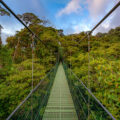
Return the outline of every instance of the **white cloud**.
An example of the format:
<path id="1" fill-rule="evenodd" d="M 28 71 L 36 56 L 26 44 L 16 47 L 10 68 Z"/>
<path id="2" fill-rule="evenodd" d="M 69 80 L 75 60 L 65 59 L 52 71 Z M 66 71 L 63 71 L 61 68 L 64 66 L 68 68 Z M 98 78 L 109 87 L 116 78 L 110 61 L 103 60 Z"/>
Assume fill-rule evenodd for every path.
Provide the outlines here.
<path id="1" fill-rule="evenodd" d="M 83 23 L 79 23 L 81 24 L 78 24 L 74 26 L 73 25 L 74 33 L 79 33 L 83 31 L 89 31 L 90 29 L 90 24 Z"/>
<path id="2" fill-rule="evenodd" d="M 89 14 L 90 12 L 90 20 L 92 24 L 91 26 L 93 27 L 94 26 L 102 19 L 100 18 L 103 18 L 112 8 L 113 7 L 117 4 L 118 1 L 120 1 L 120 0 L 113 1 L 114 0 L 87 0 L 88 9 L 87 7 Z M 119 15 L 120 11 L 119 13 L 120 9 L 120 7 L 116 9 L 103 23 L 95 30 L 93 34 L 96 34 L 98 32 L 103 32 L 101 33 L 107 32 L 112 28 L 114 28 L 118 26 L 120 26 L 120 21 L 119 23 L 120 17 L 120 13 Z"/>
<path id="3" fill-rule="evenodd" d="M 110 23 L 112 27 L 120 26 L 120 7 L 118 8 L 116 8 L 118 9 L 114 12 L 112 20 L 111 19 Z"/>
<path id="4" fill-rule="evenodd" d="M 88 9 L 90 13 L 90 16 L 95 19 L 97 18 L 101 15 L 105 14 L 106 12 L 106 10 L 108 6 L 110 1 L 108 0 L 87 0 L 88 5 Z"/>
<path id="5" fill-rule="evenodd" d="M 5 44 L 6 44 L 6 41 L 7 37 L 11 36 L 15 34 L 15 30 L 14 32 L 13 30 L 8 28 L 9 29 L 4 28 L 3 30 L 2 28 L 2 43 Z"/>
<path id="6" fill-rule="evenodd" d="M 86 18 L 83 18 L 82 14 L 80 17 L 81 19 L 78 21 L 77 18 L 79 17 L 75 17 L 75 21 L 77 21 L 75 24 L 70 25 L 70 27 L 68 27 L 67 32 L 79 33 L 80 32 L 84 31 L 88 31 L 92 29 L 108 12 L 112 9 L 119 0 L 88 0 L 83 1 L 81 0 L 70 0 L 70 2 L 64 7 L 66 8 L 61 9 L 57 14 L 57 16 L 68 15 L 72 13 L 79 13 L 82 8 L 83 15 L 86 15 Z M 94 34 L 98 32 L 107 32 L 112 28 L 116 28 L 114 27 L 120 26 L 120 21 L 119 23 L 120 17 L 120 7 L 115 11 L 95 30 Z M 87 11 L 87 9 L 89 14 L 87 15 L 88 14 L 84 11 Z M 72 21 L 73 23 L 73 18 Z"/>
<path id="7" fill-rule="evenodd" d="M 98 32 L 105 33 L 109 31 L 111 27 L 110 24 L 110 23 L 111 22 L 107 21 L 105 22 L 98 27 L 93 33 L 93 35 L 97 34 Z"/>
<path id="8" fill-rule="evenodd" d="M 96 32 L 100 32 L 104 33 L 109 31 L 110 29 L 120 26 L 120 14 L 119 10 L 120 12 L 120 7 L 116 9 L 104 22 L 95 30 L 94 34 L 98 33 Z M 113 7 L 115 5 L 114 3 Z"/>
<path id="9" fill-rule="evenodd" d="M 10 35 L 14 35 L 15 33 L 16 32 L 11 29 L 4 29 L 3 28 L 2 33 Z"/>
<path id="10" fill-rule="evenodd" d="M 11 36 L 7 34 L 5 34 L 3 32 L 2 37 L 2 44 L 6 44 L 6 41 L 7 37 Z"/>
<path id="11" fill-rule="evenodd" d="M 81 8 L 80 4 L 80 0 L 71 0 L 67 5 L 66 7 L 62 9 L 58 12 L 57 16 L 63 16 L 61 15 L 65 14 L 78 13 L 79 12 Z"/>
<path id="12" fill-rule="evenodd" d="M 4 45 L 6 42 L 6 38 L 15 34 L 17 30 L 18 31 L 19 31 L 24 28 L 21 24 L 14 23 L 16 24 L 14 26 L 13 24 L 11 28 L 10 24 L 6 25 L 3 26 L 2 33 L 2 41 Z"/>

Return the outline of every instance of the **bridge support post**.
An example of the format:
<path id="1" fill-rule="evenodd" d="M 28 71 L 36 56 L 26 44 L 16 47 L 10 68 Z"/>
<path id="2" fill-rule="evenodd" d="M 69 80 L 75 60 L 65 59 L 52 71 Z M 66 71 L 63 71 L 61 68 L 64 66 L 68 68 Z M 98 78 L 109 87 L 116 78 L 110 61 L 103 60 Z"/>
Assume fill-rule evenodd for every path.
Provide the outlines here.
<path id="1" fill-rule="evenodd" d="M 88 34 L 88 38 L 87 36 L 88 40 L 88 89 L 90 89 L 90 38 L 91 32 L 89 30 L 87 34 Z M 88 93 L 88 120 L 89 120 L 90 114 L 90 95 Z"/>

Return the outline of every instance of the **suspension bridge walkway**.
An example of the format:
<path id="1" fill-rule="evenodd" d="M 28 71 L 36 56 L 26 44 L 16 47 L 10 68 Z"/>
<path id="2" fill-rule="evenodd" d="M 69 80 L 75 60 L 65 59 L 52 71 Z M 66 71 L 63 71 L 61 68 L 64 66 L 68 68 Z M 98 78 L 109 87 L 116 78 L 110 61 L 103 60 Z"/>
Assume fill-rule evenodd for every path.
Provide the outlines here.
<path id="1" fill-rule="evenodd" d="M 61 62 L 58 68 L 54 82 L 50 95 L 47 105 L 45 112 L 43 116 L 43 120 L 78 120 L 76 111 L 74 105 L 71 94 L 69 88 L 65 73 L 63 67 L 62 63 Z"/>
<path id="2" fill-rule="evenodd" d="M 116 120 L 113 116 L 101 102 L 97 99 L 89 88 L 78 78 L 66 64 L 58 63 L 60 64 L 56 64 L 46 76 L 44 79 L 40 80 L 39 84 L 33 89 L 33 85 L 31 91 L 28 95 L 17 107 L 8 117 L 7 120 L 79 120 Z M 31 33 L 32 37 L 32 60 L 33 60 L 34 42 L 34 38 L 38 39 L 46 46 L 32 30 L 11 10 L 3 0 L 0 0 L 0 2 L 17 20 Z M 95 29 L 117 9 L 120 5 L 120 0 L 92 29 L 86 35 L 82 40 L 81 38 L 80 42 L 88 38 L 88 56 L 90 56 L 89 51 L 90 53 L 90 36 Z M 88 66 L 88 80 L 90 77 L 90 71 L 89 67 L 90 63 L 89 59 Z M 32 86 L 33 84 L 33 62 L 32 63 Z M 48 84 L 45 87 L 44 81 L 47 81 Z"/>
<path id="3" fill-rule="evenodd" d="M 46 76 L 45 78 L 40 81 L 40 82 L 21 103 L 10 115 L 7 119 L 8 120 L 87 120 L 90 116 L 90 120 L 115 120 L 115 119 L 112 115 L 102 104 L 92 93 L 76 75 L 69 69 L 65 63 L 57 63 Z M 44 81 L 49 81 L 48 86 L 44 85 Z M 81 84 L 79 85 L 74 85 L 79 82 Z"/>

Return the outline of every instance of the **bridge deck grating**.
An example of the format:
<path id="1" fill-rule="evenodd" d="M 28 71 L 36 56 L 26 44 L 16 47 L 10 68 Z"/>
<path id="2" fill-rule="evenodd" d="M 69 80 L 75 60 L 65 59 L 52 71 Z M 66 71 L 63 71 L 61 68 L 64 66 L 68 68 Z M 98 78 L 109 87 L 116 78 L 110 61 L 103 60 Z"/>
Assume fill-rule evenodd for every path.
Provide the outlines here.
<path id="1" fill-rule="evenodd" d="M 43 116 L 43 120 L 78 120 L 78 119 L 75 109 L 74 105 L 70 92 L 69 88 L 65 74 L 62 64 L 61 62 L 58 68 L 54 82 L 52 88 L 48 102 L 46 108 L 45 112 Z"/>

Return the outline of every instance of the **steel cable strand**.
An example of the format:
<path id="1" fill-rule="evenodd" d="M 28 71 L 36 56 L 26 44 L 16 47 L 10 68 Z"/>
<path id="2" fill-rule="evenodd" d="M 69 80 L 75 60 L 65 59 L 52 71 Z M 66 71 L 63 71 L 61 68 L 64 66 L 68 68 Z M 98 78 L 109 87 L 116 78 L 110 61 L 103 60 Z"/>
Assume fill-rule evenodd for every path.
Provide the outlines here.
<path id="1" fill-rule="evenodd" d="M 33 34 L 32 39 L 32 46 L 31 44 L 32 48 L 32 78 L 31 91 L 33 91 L 33 79 L 34 67 L 34 40 L 35 36 Z M 32 105 L 33 101 L 32 103 L 33 95 L 32 93 L 31 96 L 31 120 L 33 119 L 33 103 Z M 26 116 L 26 115 L 25 114 L 25 116 Z"/>
<path id="2" fill-rule="evenodd" d="M 30 104 L 28 108 L 28 104 L 25 104 L 26 107 L 24 108 L 28 110 L 25 110 L 21 109 L 25 112 L 21 115 L 18 115 L 20 116 L 16 119 L 19 120 L 24 120 L 22 119 L 26 120 L 27 116 L 29 113 Z M 27 101 L 28 103 L 28 100 Z"/>
<path id="3" fill-rule="evenodd" d="M 35 120 L 36 120 L 40 117 L 41 117 L 40 113 L 40 109 L 44 106 L 39 106 L 38 111 L 36 114 Z M 43 105 L 47 98 L 48 92 L 49 92 L 48 90 L 46 96 L 45 94 L 42 100 L 41 105 Z M 51 85 L 50 83 L 49 87 L 49 89 Z"/>
<path id="4" fill-rule="evenodd" d="M 42 93 L 40 97 L 42 100 L 43 101 L 45 96 L 43 96 Z M 31 114 L 29 110 L 29 114 L 26 116 L 29 116 Z M 42 106 L 40 105 L 38 109 Z M 39 100 L 39 102 L 40 102 L 40 101 Z M 37 111 L 38 111 L 38 110 L 37 109 Z"/>
<path id="5" fill-rule="evenodd" d="M 87 102 L 83 95 L 82 94 L 78 86 L 77 87 L 77 88 L 82 96 L 83 99 L 86 104 L 87 104 Z M 92 112 L 90 110 L 90 112 L 94 118 L 96 120 L 96 119 Z M 70 90 L 73 95 L 72 90 L 73 86 L 69 88 L 71 89 Z M 70 81 L 69 83 L 70 79 L 69 78 L 68 82 L 70 85 L 71 86 L 70 82 L 71 83 Z M 67 74 L 68 72 L 67 71 L 68 67 L 66 70 Z M 81 108 L 81 105 L 79 101 L 80 106 Z M 84 111 L 85 115 L 87 114 L 85 113 Z M 71 76 L 71 75 L 70 74 L 70 76 Z M 75 92 L 74 91 L 74 93 L 75 93 Z M 78 95 L 78 94 L 77 93 L 77 95 Z M 73 98 L 74 100 L 74 97 Z M 77 96 L 77 98 L 78 98 L 78 97 Z M 83 108 L 82 107 L 82 109 L 83 109 Z"/>
<path id="6" fill-rule="evenodd" d="M 32 102 L 33 106 L 33 119 L 34 117 L 34 109 L 36 108 L 34 108 L 37 104 L 38 106 L 38 101 L 37 103 L 38 99 L 41 95 L 36 97 L 36 93 L 37 94 L 37 96 L 39 91 L 40 87 L 36 92 L 32 94 L 33 98 Z M 24 118 L 25 120 L 30 119 L 31 111 L 28 109 L 27 113 L 26 113 Z M 37 97 L 37 102 L 36 100 L 35 97 L 36 99 Z M 26 101 L 29 102 L 29 101 L 30 100 Z M 35 98 L 35 102 L 34 101 Z"/>
<path id="7" fill-rule="evenodd" d="M 92 34 L 95 29 L 102 23 L 105 21 L 103 20 L 105 20 L 117 9 L 120 5 L 120 1 L 106 14 L 96 25 L 95 25 L 89 33 L 90 34 Z M 88 37 L 88 34 L 82 38 L 79 42 L 79 43 L 84 40 Z"/>
<path id="8" fill-rule="evenodd" d="M 28 27 L 16 14 L 12 11 L 10 7 L 8 7 L 6 3 L 2 0 L 0 0 L 0 2 L 12 15 L 25 27 L 31 34 L 32 35 L 36 37 L 34 38 L 38 38 L 36 39 L 40 40 L 41 43 L 47 48 L 47 47 L 39 37 L 29 28 Z"/>
<path id="9" fill-rule="evenodd" d="M 112 115 L 102 104 L 94 95 L 91 91 L 92 90 L 89 90 L 83 82 L 78 78 L 74 72 L 70 69 L 70 70 L 73 74 L 81 83 L 81 84 L 88 92 L 92 97 L 101 107 L 113 120 L 116 120 Z M 65 64 L 64 67 L 68 66 L 64 63 Z M 67 76 L 68 76 L 68 75 L 67 74 Z"/>
<path id="10" fill-rule="evenodd" d="M 94 110 L 90 111 L 91 114 L 91 113 L 95 120 L 96 120 L 95 116 L 92 111 L 94 111 Z M 99 107 L 98 105 L 100 105 L 97 103 L 98 104 L 96 108 L 98 109 Z M 86 102 L 87 103 L 87 101 L 85 100 L 85 98 L 84 99 Z M 91 101 L 93 101 L 92 98 Z M 80 89 L 79 91 L 81 91 Z M 82 95 L 83 97 L 85 97 Z M 79 86 L 78 89 L 79 89 Z M 80 92 L 82 94 L 82 93 Z M 95 104 L 95 102 L 94 103 Z M 100 106 L 101 107 L 101 106 Z"/>
<path id="11" fill-rule="evenodd" d="M 84 84 L 74 73 L 75 72 L 72 72 L 72 69 L 71 71 L 75 77 L 80 81 L 82 85 L 88 92 L 95 100 L 105 111 L 113 120 L 116 120 L 113 116 L 103 105 L 94 95 L 91 91 L 91 90 L 88 89 Z"/>
<path id="12" fill-rule="evenodd" d="M 47 98 L 48 95 L 49 97 L 51 87 L 52 87 L 53 82 L 55 77 L 56 71 L 56 70 L 58 67 L 57 63 L 56 66 L 55 70 L 54 68 L 53 71 L 52 80 L 49 81 L 51 81 L 48 87 L 47 86 L 48 90 L 47 88 L 47 93 L 44 97 L 42 101 L 42 105 L 44 103 L 44 98 L 46 100 Z M 41 106 L 39 106 L 39 108 L 37 109 L 39 109 L 35 118 L 35 120 L 38 119 L 39 115 L 39 113 Z M 50 77 L 50 79 L 51 79 L 51 78 Z M 48 101 L 45 101 L 46 102 Z"/>
<path id="13" fill-rule="evenodd" d="M 73 95 L 76 95 L 77 96 L 72 85 L 72 82 L 71 84 L 69 77 L 68 79 L 68 74 L 67 69 L 68 69 L 66 65 L 65 70 L 65 72 L 67 76 L 68 83 L 69 85 L 70 91 L 72 94 L 72 97 L 75 103 L 76 111 L 77 109 L 78 106 L 77 105 L 78 105 L 78 103 L 81 108 L 83 112 L 85 119 L 87 118 L 86 115 L 86 114 L 83 108 L 78 99 L 78 96 L 77 99 L 77 104 L 76 103 L 75 97 Z M 78 116 L 80 115 L 78 113 L 80 112 L 77 112 Z M 73 91 L 74 91 L 74 92 L 73 93 Z M 76 107 L 76 106 L 77 106 L 77 107 Z"/>
<path id="14" fill-rule="evenodd" d="M 83 99 L 86 104 L 88 104 L 80 89 L 78 86 L 76 86 Z M 95 111 L 93 110 L 91 110 L 90 112 L 92 115 L 94 118 L 95 119 L 96 119 L 94 114 L 93 116 L 93 112 L 91 112 L 91 111 Z M 98 105 L 96 105 L 95 106 L 96 109 L 100 109 L 98 108 L 102 106 L 98 106 L 99 104 L 97 103 Z M 92 102 L 95 102 L 93 103 L 94 105 L 96 101 L 95 100 L 93 101 L 92 97 L 91 100 L 90 104 Z"/>
<path id="15" fill-rule="evenodd" d="M 25 120 L 30 119 L 31 111 L 32 110 L 28 110 L 27 113 L 23 114 L 23 116 Z M 39 91 L 39 90 L 40 89 L 36 90 Z M 31 100 L 27 101 L 28 102 Z M 33 95 L 33 94 L 32 93 L 32 95 Z M 40 102 L 40 101 L 39 100 L 39 102 Z"/>
<path id="16" fill-rule="evenodd" d="M 38 111 L 37 114 L 38 114 L 38 116 L 37 115 L 35 116 L 35 119 L 38 119 L 38 117 L 41 117 L 41 116 L 39 116 L 40 114 L 39 115 L 40 107 L 41 107 L 41 105 L 43 106 L 43 104 L 45 104 L 45 101 L 47 103 L 47 101 L 48 99 L 47 98 L 49 96 L 50 93 L 50 90 L 52 86 L 57 71 L 57 68 L 58 68 L 58 63 L 56 63 L 55 67 L 51 73 L 51 74 L 50 73 L 48 77 L 50 79 L 50 84 L 48 86 L 46 86 L 46 88 L 47 90 L 46 91 L 47 91 L 47 94 L 43 96 L 41 105 L 40 104 L 38 108 L 39 110 L 37 110 Z M 50 78 L 49 77 L 50 76 Z M 51 79 L 52 79 L 52 80 Z M 45 99 L 45 100 L 44 100 Z M 36 114 L 36 113 L 35 113 Z"/>
<path id="17" fill-rule="evenodd" d="M 76 105 L 78 107 L 78 103 L 81 108 L 83 112 L 85 120 L 86 118 L 87 120 L 87 116 L 80 102 L 79 103 L 79 99 L 77 95 L 76 95 L 77 99 L 77 104 L 76 104 L 76 100 L 74 96 L 73 98 L 75 103 L 75 107 Z M 74 93 L 73 91 L 74 95 L 77 94 L 75 92 L 73 89 Z M 79 112 L 80 111 L 76 112 L 79 113 Z M 72 94 L 72 96 L 73 96 L 73 95 Z M 79 117 L 79 114 L 78 115 Z"/>
<path id="18" fill-rule="evenodd" d="M 80 94 L 81 94 L 82 97 L 85 103 L 88 104 L 85 98 L 80 90 L 78 86 L 77 87 L 78 89 Z M 90 111 L 94 118 L 96 120 L 96 119 L 92 112 Z"/>
<path id="19" fill-rule="evenodd" d="M 40 86 L 43 82 L 45 80 L 55 67 L 57 63 L 54 65 L 54 66 L 49 72 L 38 84 L 37 86 L 36 84 L 36 86 L 28 95 L 15 109 L 8 117 L 8 118 L 5 119 L 8 120 L 12 118 L 12 117 L 16 112 L 16 110 L 17 112 L 19 108 L 31 97 L 31 93 L 32 95 Z"/>
<path id="20" fill-rule="evenodd" d="M 43 102 L 45 95 L 44 94 L 40 96 L 41 100 L 39 100 L 39 103 L 42 99 L 42 102 Z M 37 109 L 36 107 L 37 111 L 35 111 L 35 115 L 36 113 L 40 107 L 41 107 L 43 103 L 41 103 L 41 105 L 40 103 Z M 44 90 L 47 91 L 46 89 L 49 87 L 47 85 Z M 49 79 L 49 74 L 48 77 Z M 53 71 L 52 70 L 52 72 L 53 72 Z M 50 84 L 49 85 L 50 87 Z M 46 93 L 46 95 L 47 95 L 47 94 Z M 29 114 L 30 114 L 30 113 L 29 112 Z"/>

